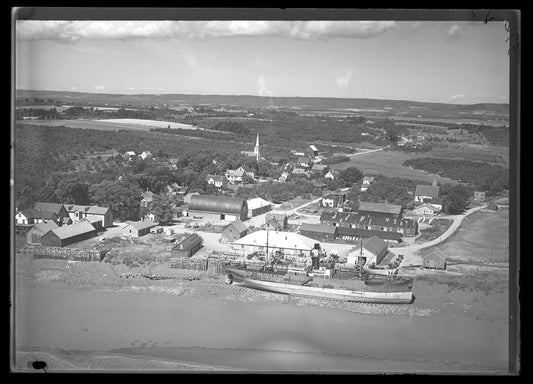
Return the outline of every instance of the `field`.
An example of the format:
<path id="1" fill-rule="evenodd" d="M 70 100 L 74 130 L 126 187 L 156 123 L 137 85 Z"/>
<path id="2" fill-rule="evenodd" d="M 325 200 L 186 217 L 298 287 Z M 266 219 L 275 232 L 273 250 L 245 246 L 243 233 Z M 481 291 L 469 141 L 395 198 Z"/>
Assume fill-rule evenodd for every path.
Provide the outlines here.
<path id="1" fill-rule="evenodd" d="M 108 130 L 125 130 L 123 129 L 142 131 L 150 131 L 151 128 L 167 128 L 169 124 L 171 128 L 188 129 L 195 130 L 196 128 L 191 125 L 171 122 L 136 119 L 107 119 L 103 120 L 25 120 L 24 123 L 46 126 L 64 126 L 72 128 L 85 129 Z"/>
<path id="2" fill-rule="evenodd" d="M 424 157 L 424 154 L 419 155 L 414 153 L 409 153 L 390 151 L 378 151 L 351 157 L 351 161 L 332 165 L 329 168 L 336 170 L 341 170 L 350 167 L 357 167 L 366 174 L 380 174 L 389 177 L 394 177 L 405 178 L 423 181 L 431 183 L 435 175 L 422 171 L 417 170 L 402 166 L 402 163 L 406 160 L 420 157 Z M 456 182 L 452 180 L 436 176 L 438 183 L 451 183 L 455 184 Z"/>

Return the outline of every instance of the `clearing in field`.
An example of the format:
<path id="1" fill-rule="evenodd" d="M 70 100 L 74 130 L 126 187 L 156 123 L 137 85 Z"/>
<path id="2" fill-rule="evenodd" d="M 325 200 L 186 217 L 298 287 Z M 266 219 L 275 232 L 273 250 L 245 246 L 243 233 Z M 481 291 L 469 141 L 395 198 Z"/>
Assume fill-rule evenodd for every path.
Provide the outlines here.
<path id="1" fill-rule="evenodd" d="M 126 118 L 122 119 L 107 119 L 97 120 L 100 122 L 104 122 L 128 125 L 136 125 L 147 126 L 153 128 L 165 128 L 190 129 L 198 129 L 194 126 L 189 124 L 178 123 L 174 122 L 153 120 L 143 119 L 129 119 Z"/>
<path id="2" fill-rule="evenodd" d="M 71 120 L 24 120 L 25 123 L 44 126 L 65 126 L 70 128 L 104 130 L 121 130 L 125 129 L 141 131 L 149 131 L 153 128 L 168 128 L 168 126 L 175 129 L 181 129 L 196 130 L 197 128 L 192 125 L 172 122 L 137 119 L 111 119 L 91 120 L 73 119 Z"/>

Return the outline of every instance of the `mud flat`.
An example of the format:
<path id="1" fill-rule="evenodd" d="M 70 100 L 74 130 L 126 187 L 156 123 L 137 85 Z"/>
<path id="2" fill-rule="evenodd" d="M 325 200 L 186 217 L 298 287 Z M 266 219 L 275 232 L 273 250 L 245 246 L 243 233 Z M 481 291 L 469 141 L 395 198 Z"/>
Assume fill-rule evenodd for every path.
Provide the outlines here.
<path id="1" fill-rule="evenodd" d="M 70 351 L 101 352 L 124 355 L 142 356 L 190 364 L 236 368 L 240 370 L 378 372 L 505 372 L 507 368 L 507 327 L 501 324 L 464 318 L 437 317 L 425 318 L 394 316 L 367 316 L 355 313 L 311 306 L 296 307 L 282 303 L 253 303 L 221 301 L 189 297 L 178 294 L 133 290 L 117 292 L 39 286 L 35 287 L 19 287 L 16 292 L 16 348 L 22 352 L 31 346 L 54 347 Z"/>

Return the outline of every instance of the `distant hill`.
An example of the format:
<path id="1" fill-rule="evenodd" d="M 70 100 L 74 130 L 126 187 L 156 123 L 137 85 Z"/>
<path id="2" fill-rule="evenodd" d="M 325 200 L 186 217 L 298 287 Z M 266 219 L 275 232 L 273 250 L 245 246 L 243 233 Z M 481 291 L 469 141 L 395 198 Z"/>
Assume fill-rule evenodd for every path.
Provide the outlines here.
<path id="1" fill-rule="evenodd" d="M 47 99 L 54 99 L 69 102 L 116 105 L 186 104 L 197 105 L 201 104 L 230 106 L 248 109 L 269 107 L 299 111 L 317 111 L 361 113 L 373 113 L 385 116 L 390 115 L 396 115 L 415 116 L 421 114 L 426 117 L 464 117 L 469 116 L 486 117 L 491 116 L 506 119 L 509 113 L 509 105 L 492 103 L 474 104 L 469 105 L 392 100 L 356 98 L 288 97 L 268 97 L 245 95 L 202 95 L 180 94 L 137 94 L 133 95 L 121 94 L 90 93 L 55 91 L 28 90 L 16 90 L 16 99 L 32 99 L 36 98 Z"/>

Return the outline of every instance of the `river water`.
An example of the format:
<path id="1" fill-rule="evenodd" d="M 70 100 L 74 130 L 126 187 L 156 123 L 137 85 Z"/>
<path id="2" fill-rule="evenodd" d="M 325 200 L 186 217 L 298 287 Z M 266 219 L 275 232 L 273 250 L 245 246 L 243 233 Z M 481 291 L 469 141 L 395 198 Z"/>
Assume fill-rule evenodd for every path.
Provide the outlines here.
<path id="1" fill-rule="evenodd" d="M 15 346 L 53 346 L 68 350 L 105 351 L 145 355 L 233 367 L 244 370 L 338 372 L 505 372 L 507 367 L 508 326 L 463 318 L 416 318 L 397 316 L 373 316 L 316 307 L 296 307 L 285 304 L 261 304 L 207 300 L 154 292 L 108 292 L 67 288 L 37 287 L 19 287 L 16 292 Z"/>

